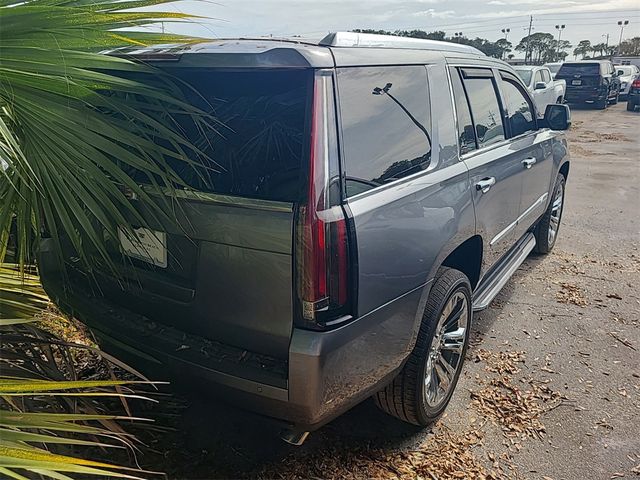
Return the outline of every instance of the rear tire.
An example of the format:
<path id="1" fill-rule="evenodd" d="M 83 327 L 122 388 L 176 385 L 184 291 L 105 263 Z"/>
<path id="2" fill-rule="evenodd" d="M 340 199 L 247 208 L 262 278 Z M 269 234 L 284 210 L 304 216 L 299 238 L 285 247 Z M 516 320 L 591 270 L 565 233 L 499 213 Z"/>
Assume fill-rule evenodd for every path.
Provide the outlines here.
<path id="1" fill-rule="evenodd" d="M 626 107 L 627 111 L 629 111 L 633 112 L 635 109 L 635 104 L 631 102 L 627 102 L 627 106 Z"/>
<path id="2" fill-rule="evenodd" d="M 609 103 L 608 101 L 608 97 L 603 98 L 605 99 L 595 102 L 594 106 L 595 104 L 596 109 L 603 110 L 607 108 Z"/>
<path id="3" fill-rule="evenodd" d="M 462 272 L 449 268 L 441 268 L 438 273 L 428 299 L 415 346 L 405 365 L 396 378 L 384 389 L 374 396 L 375 403 L 383 411 L 405 422 L 420 426 L 426 426 L 436 421 L 446 408 L 454 391 L 461 371 L 469 341 L 469 333 L 472 317 L 472 299 L 470 282 Z"/>
<path id="4" fill-rule="evenodd" d="M 551 201 L 545 213 L 538 223 L 534 231 L 536 239 L 536 245 L 535 249 L 536 253 L 546 255 L 553 249 L 557 239 L 561 223 L 564 206 L 566 180 L 563 174 L 559 172 L 555 185 Z"/>
<path id="5" fill-rule="evenodd" d="M 564 100 L 562 96 L 560 97 L 558 97 L 558 99 L 556 101 L 557 104 L 563 104 L 564 102 Z"/>

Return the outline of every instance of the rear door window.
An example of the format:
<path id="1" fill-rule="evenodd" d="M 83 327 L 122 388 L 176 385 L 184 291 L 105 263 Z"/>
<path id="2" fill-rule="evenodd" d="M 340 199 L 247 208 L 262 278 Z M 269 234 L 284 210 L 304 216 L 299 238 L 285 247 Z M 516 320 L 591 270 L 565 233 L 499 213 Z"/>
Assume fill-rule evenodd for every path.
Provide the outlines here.
<path id="1" fill-rule="evenodd" d="M 353 196 L 389 182 L 423 171 L 429 166 L 431 159 L 431 117 L 426 68 L 421 66 L 342 68 L 338 70 L 338 82 L 343 140 L 344 162 L 346 173 L 346 196 Z"/>
<path id="2" fill-rule="evenodd" d="M 546 83 L 550 83 L 551 81 L 551 76 L 548 70 L 541 70 L 543 78 L 543 81 Z"/>
<path id="3" fill-rule="evenodd" d="M 491 70 L 490 69 L 463 69 L 464 83 L 469 100 L 479 148 L 492 145 L 505 139 L 505 133 L 502 119 L 502 115 Z"/>

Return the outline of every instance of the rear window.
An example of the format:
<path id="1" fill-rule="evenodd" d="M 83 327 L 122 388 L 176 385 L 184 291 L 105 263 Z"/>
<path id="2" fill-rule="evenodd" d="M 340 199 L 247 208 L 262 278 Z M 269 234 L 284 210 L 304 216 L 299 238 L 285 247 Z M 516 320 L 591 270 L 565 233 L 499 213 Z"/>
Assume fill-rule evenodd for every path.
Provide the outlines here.
<path id="1" fill-rule="evenodd" d="M 166 71 L 184 83 L 181 87 L 189 103 L 212 115 L 219 123 L 214 132 L 203 135 L 188 115 L 175 115 L 175 119 L 188 138 L 211 159 L 205 180 L 190 166 L 182 162 L 168 160 L 190 187 L 199 191 L 269 200 L 293 202 L 301 198 L 301 173 L 308 157 L 308 124 L 312 84 L 312 70 L 257 70 L 229 71 L 214 69 L 164 67 Z M 144 183 L 145 178 L 136 178 Z M 192 159 L 197 160 L 195 153 Z"/>
<path id="2" fill-rule="evenodd" d="M 600 64 L 596 63 L 564 63 L 558 72 L 557 76 L 590 75 L 600 75 Z"/>
<path id="3" fill-rule="evenodd" d="M 561 67 L 561 65 L 559 64 L 548 64 L 550 65 L 545 65 L 548 69 L 549 67 L 550 72 L 553 74 L 557 73 Z"/>

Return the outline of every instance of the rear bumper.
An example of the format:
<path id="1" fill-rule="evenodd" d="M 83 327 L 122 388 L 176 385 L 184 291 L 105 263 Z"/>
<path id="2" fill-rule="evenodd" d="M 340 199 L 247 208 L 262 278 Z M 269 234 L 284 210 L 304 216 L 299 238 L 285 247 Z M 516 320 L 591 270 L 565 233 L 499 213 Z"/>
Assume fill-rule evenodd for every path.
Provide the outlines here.
<path id="1" fill-rule="evenodd" d="M 40 265 L 43 284 L 48 294 L 64 311 L 77 317 L 91 328 L 105 350 L 130 363 L 156 380 L 169 380 L 198 388 L 233 404 L 282 421 L 303 430 L 314 430 L 336 417 L 382 388 L 400 369 L 415 343 L 416 328 L 429 286 L 422 286 L 342 327 L 330 332 L 314 332 L 293 328 L 288 360 L 279 360 L 200 338 L 155 323 L 151 320 L 116 306 L 83 290 L 66 291 L 54 266 L 47 262 L 47 255 L 41 253 Z"/>
<path id="2" fill-rule="evenodd" d="M 565 95 L 565 101 L 568 103 L 592 103 L 604 100 L 604 99 L 608 98 L 608 90 L 598 89 L 580 90 L 568 88 Z"/>

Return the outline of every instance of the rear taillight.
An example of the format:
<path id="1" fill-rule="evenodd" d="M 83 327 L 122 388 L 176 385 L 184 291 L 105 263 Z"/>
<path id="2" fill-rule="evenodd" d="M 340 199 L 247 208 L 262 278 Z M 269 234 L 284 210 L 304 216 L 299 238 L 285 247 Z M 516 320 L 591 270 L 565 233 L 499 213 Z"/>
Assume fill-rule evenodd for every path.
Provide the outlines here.
<path id="1" fill-rule="evenodd" d="M 633 81 L 631 87 L 634 88 L 640 88 L 640 79 L 637 79 Z"/>
<path id="2" fill-rule="evenodd" d="M 347 314 L 349 286 L 349 252 L 347 222 L 341 203 L 336 121 L 332 77 L 331 72 L 319 71 L 315 77 L 312 121 L 308 197 L 306 202 L 299 210 L 297 236 L 297 270 L 300 310 L 297 324 L 303 328 L 322 329 L 341 322 Z"/>

